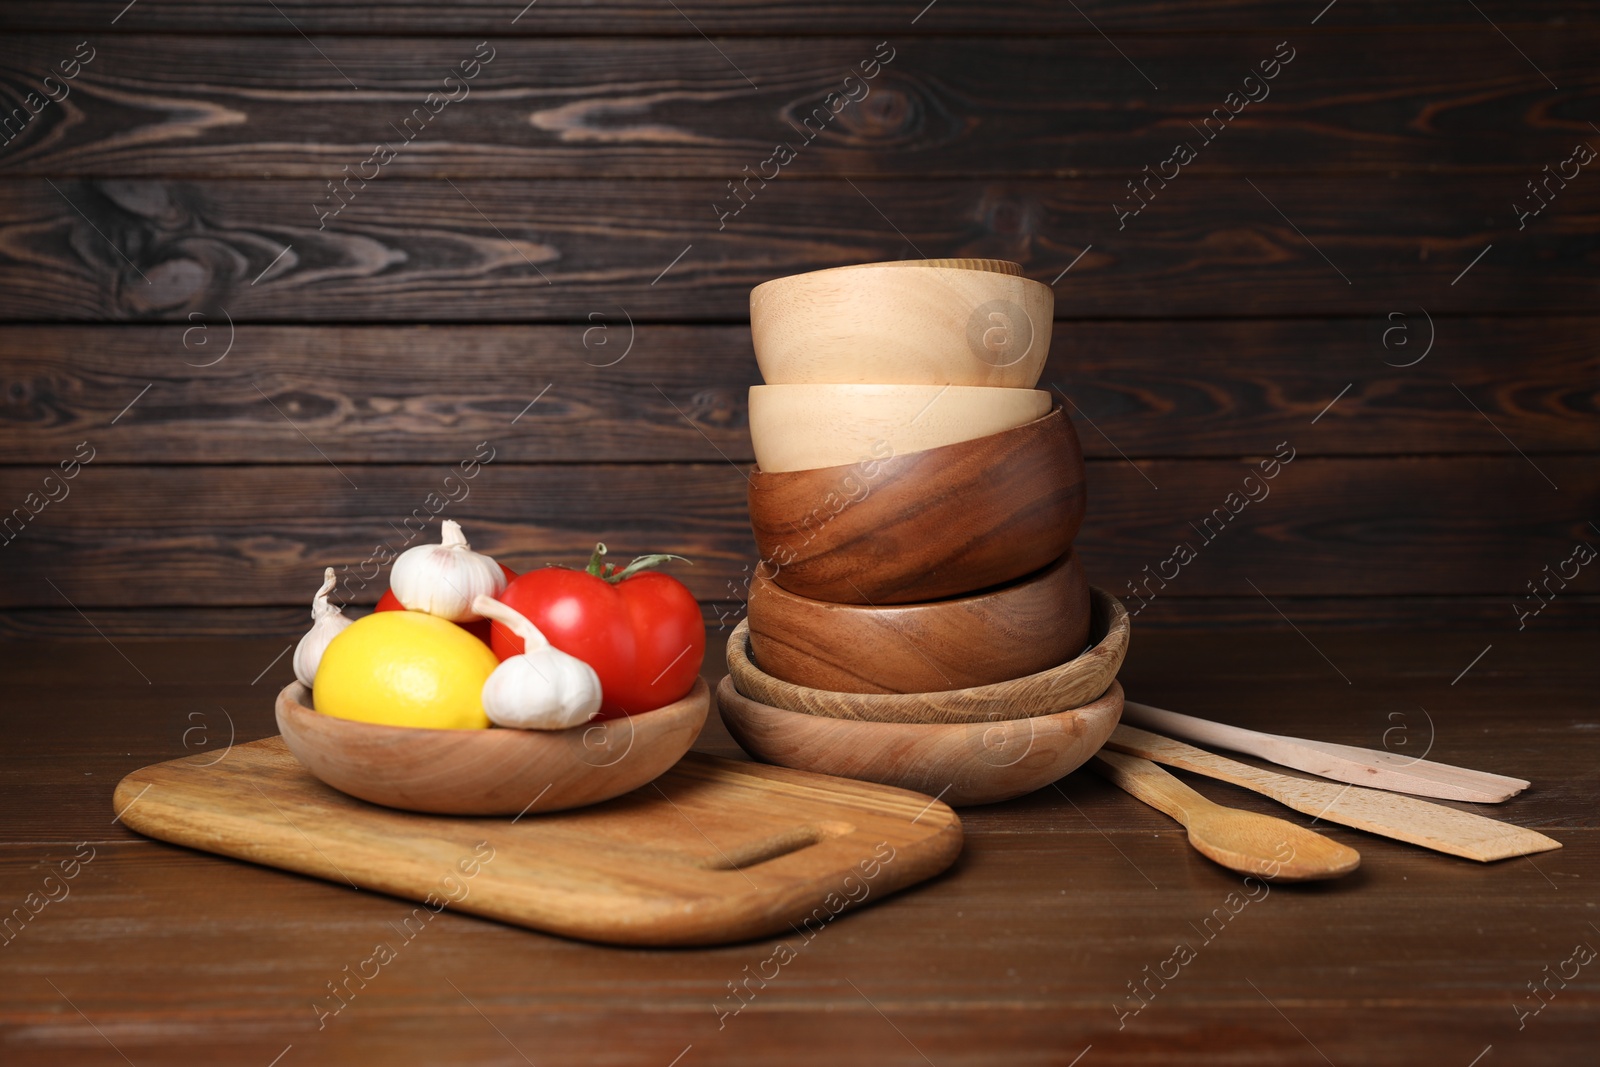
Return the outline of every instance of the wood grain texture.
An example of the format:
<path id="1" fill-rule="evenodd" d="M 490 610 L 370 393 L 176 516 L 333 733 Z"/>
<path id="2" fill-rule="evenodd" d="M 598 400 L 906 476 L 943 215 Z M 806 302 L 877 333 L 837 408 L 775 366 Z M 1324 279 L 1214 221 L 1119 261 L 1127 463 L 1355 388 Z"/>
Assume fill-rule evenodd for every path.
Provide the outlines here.
<path id="1" fill-rule="evenodd" d="M 1218 805 L 1187 786 L 1152 761 L 1104 749 L 1090 759 L 1090 768 L 1128 793 L 1176 820 L 1187 829 L 1189 843 L 1204 856 L 1236 872 L 1287 882 L 1330 879 L 1347 875 L 1359 867 L 1360 855 L 1355 850 L 1287 820 Z"/>
<path id="2" fill-rule="evenodd" d="M 1045 416 L 981 438 L 900 454 L 878 441 L 867 447 L 859 463 L 785 471 L 754 470 L 750 473 L 747 500 L 750 524 L 762 563 L 758 574 L 799 595 L 841 603 L 893 605 L 963 595 L 1011 581 L 1047 566 L 1068 552 L 1084 518 L 1086 494 L 1084 465 L 1076 431 L 1059 406 Z"/>
<path id="3" fill-rule="evenodd" d="M 311 0 L 283 0 L 274 11 L 243 0 L 201 5 L 179 0 L 139 0 L 139 17 L 110 21 L 118 10 L 98 0 L 59 0 L 46 5 L 8 5 L 0 9 L 0 26 L 8 30 L 95 30 L 104 35 L 158 31 L 291 35 L 296 31 L 326 34 L 417 33 L 436 34 L 492 34 L 503 37 L 579 34 L 659 34 L 693 37 L 697 28 L 708 34 L 762 34 L 893 33 L 897 36 L 939 36 L 956 32 L 1093 35 L 1094 27 L 1143 33 L 1182 30 L 1258 31 L 1267 28 L 1306 28 L 1305 6 L 1274 0 L 1086 0 L 1074 10 L 1048 0 L 1017 0 L 997 7 L 980 0 L 942 0 L 930 11 L 923 0 L 889 0 L 875 4 L 771 2 L 767 0 L 687 0 L 667 10 L 646 0 L 618 0 L 600 5 L 587 0 L 542 0 L 527 13 L 500 3 L 468 0 L 444 6 L 425 0 L 327 5 Z M 1374 27 L 1413 30 L 1439 26 L 1482 25 L 1478 16 L 1447 0 L 1428 0 L 1399 9 L 1378 0 L 1343 0 L 1339 18 L 1319 21 L 1321 31 Z M 1548 0 L 1514 4 L 1501 0 L 1482 5 L 1498 25 L 1509 28 L 1592 23 L 1597 19 L 1590 9 Z"/>
<path id="4" fill-rule="evenodd" d="M 1044 671 L 1079 654 L 1088 642 L 1091 617 L 1089 587 L 1078 558 L 1070 551 L 1044 570 L 994 590 L 929 603 L 898 605 L 845 605 L 799 597 L 758 573 L 751 585 L 748 609 L 750 644 L 754 659 L 772 676 L 810 688 L 846 692 L 922 693 L 987 685 Z"/>
<path id="5" fill-rule="evenodd" d="M 1125 705 L 1124 719 L 1131 726 L 1195 743 L 1242 752 L 1287 767 L 1337 781 L 1415 795 L 1481 803 L 1503 802 L 1530 786 L 1526 780 L 1443 764 L 1413 756 L 1253 731 L 1129 701 Z"/>
<path id="6" fill-rule="evenodd" d="M 876 782 L 943 798 L 946 803 L 959 807 L 997 803 L 1039 790 L 1077 769 L 1105 744 L 1121 713 L 1124 693 L 1115 681 L 1094 701 L 1050 714 L 995 721 L 956 723 L 873 722 L 821 716 L 774 707 L 742 695 L 730 674 L 717 685 L 717 704 L 728 732 L 752 756 L 769 763 L 853 779 Z"/>
<path id="7" fill-rule="evenodd" d="M 850 893 L 856 901 L 871 862 L 871 888 L 881 896 L 935 875 L 954 862 L 963 841 L 958 817 L 920 795 L 759 768 L 704 756 L 686 758 L 651 787 L 587 809 L 521 820 L 419 816 L 360 803 L 313 779 L 279 738 L 230 748 L 223 760 L 200 755 L 137 770 L 120 782 L 112 804 L 128 827 L 152 837 L 420 902 L 415 929 L 407 923 L 405 941 L 415 938 L 444 907 L 566 936 L 622 945 L 704 945 L 742 941 L 788 929 L 822 909 L 821 929 Z"/>
<path id="8" fill-rule="evenodd" d="M 1282 625 L 1272 604 L 1288 596 L 1495 596 L 1510 630 L 1533 605 L 1530 580 L 1550 603 L 1535 619 L 1570 611 L 1565 596 L 1594 596 L 1592 567 L 1562 588 L 1537 585 L 1593 535 L 1572 502 L 1600 499 L 1600 470 L 1587 458 L 1539 457 L 1537 471 L 1519 456 L 1499 458 L 1295 459 L 1272 483 L 1272 496 L 1245 507 L 1224 525 L 1213 515 L 1258 467 L 1231 461 L 1092 461 L 1087 465 L 1093 516 L 1075 543 L 1089 579 L 1124 598 L 1130 611 L 1157 616 L 1173 601 L 1191 597 L 1257 598 L 1262 619 Z M 104 467 L 95 462 L 66 484 L 71 494 L 43 508 L 4 545 L 8 578 L 0 588 L 0 607 L 300 606 L 325 566 L 341 566 L 341 588 L 355 604 L 376 603 L 386 554 L 407 547 L 447 491 L 461 495 L 458 466 Z M 582 563 L 600 539 L 616 554 L 671 551 L 695 561 L 673 569 L 703 601 L 744 601 L 758 556 L 749 532 L 744 472 L 729 465 L 527 466 L 492 463 L 481 467 L 468 495 L 436 513 L 461 522 L 472 542 L 519 571 L 549 562 Z M 0 499 L 17 508 L 38 507 L 53 468 L 0 467 Z M 315 506 L 264 513 L 262 500 L 309 501 Z M 1185 543 L 1197 553 L 1172 579 L 1174 548 Z M 1444 598 L 1435 609 L 1448 615 L 1454 602 Z"/>
<path id="9" fill-rule="evenodd" d="M 184 322 L 144 326 L 0 325 L 0 453 L 8 463 L 54 464 L 116 420 L 116 447 L 104 450 L 95 463 L 322 463 L 297 426 L 334 462 L 434 462 L 491 437 L 505 462 L 752 461 L 745 408 L 747 387 L 760 381 L 745 325 L 630 324 L 622 309 L 609 305 L 570 325 L 432 327 L 235 325 L 215 306 Z M 1527 453 L 1591 451 L 1600 443 L 1600 318 L 1428 319 L 1412 307 L 1395 319 L 1075 322 L 1060 326 L 1041 385 L 1059 386 L 1086 456 L 1231 456 L 1258 451 L 1291 435 L 1300 454 L 1500 453 L 1507 447 L 1456 386 Z M 550 391 L 505 431 L 547 384 Z M 1338 395 L 1309 436 L 1303 430 Z"/>
<path id="10" fill-rule="evenodd" d="M 1539 65 L 1528 66 L 1483 22 L 1428 34 L 1306 34 L 1305 18 L 1293 33 L 1255 26 L 1209 38 L 1203 50 L 1185 33 L 1144 34 L 1121 54 L 1083 22 L 1084 35 L 905 39 L 903 24 L 877 38 L 729 38 L 713 48 L 686 23 L 676 38 L 486 38 L 383 37 L 371 32 L 309 46 L 297 32 L 240 42 L 224 36 L 93 36 L 94 53 L 63 103 L 43 109 L 5 149 L 0 170 L 17 173 L 128 178 L 298 177 L 338 183 L 348 172 L 385 184 L 396 177 L 713 177 L 713 198 L 736 210 L 741 202 L 723 183 L 758 175 L 751 191 L 790 166 L 803 175 L 1035 177 L 1104 174 L 1108 202 L 1188 141 L 1210 173 L 1499 169 L 1502 201 L 1521 196 L 1522 176 L 1570 155 L 1600 97 L 1600 75 L 1588 60 L 1600 44 L 1600 26 L 1524 27 L 1516 41 Z M 75 50 L 82 36 L 7 36 L 0 53 L 0 83 L 15 86 L 7 111 Z M 1291 57 L 1272 80 L 1243 86 L 1261 99 L 1196 129 L 1273 56 Z M 444 80 L 475 55 L 488 59 L 469 82 Z M 792 146 L 795 163 L 767 162 L 780 142 Z M 1540 69 L 1563 88 L 1554 102 Z M 380 142 L 397 149 L 392 158 L 374 155 Z"/>
<path id="11" fill-rule="evenodd" d="M 1253 767 L 1135 727 L 1119 726 L 1107 743 L 1112 748 L 1251 789 L 1305 814 L 1464 858 L 1488 862 L 1561 848 L 1561 842 L 1523 827 L 1381 790 L 1316 781 Z"/>
<path id="12" fill-rule="evenodd" d="M 766 386 L 846 384 L 869 385 L 887 384 L 1000 387 L 1029 391 L 1037 384 L 1049 352 L 1054 310 L 1053 291 L 1042 283 L 1022 276 L 1019 264 L 1014 275 L 959 264 L 982 261 L 911 260 L 920 267 L 910 268 L 894 263 L 861 264 L 772 279 L 753 288 L 750 297 L 751 342 Z"/>
<path id="13" fill-rule="evenodd" d="M 11 643 L 0 645 L 9 698 L 0 707 L 7 729 L 29 740 L 3 755 L 8 788 L 0 790 L 0 901 L 16 907 L 80 840 L 98 850 L 56 902 L 0 952 L 0 1029 L 8 1063 L 55 1066 L 120 1062 L 102 1032 L 136 1063 L 521 1063 L 506 1038 L 538 1061 L 662 1067 L 692 1043 L 681 1065 L 791 1063 L 796 1048 L 836 1062 L 923 1063 L 906 1036 L 942 1067 L 1061 1067 L 1090 1044 L 1108 1063 L 1186 1067 L 1225 1041 L 1224 1057 L 1326 1065 L 1296 1027 L 1335 1063 L 1409 1067 L 1444 1057 L 1464 1065 L 1491 1043 L 1484 1061 L 1555 1067 L 1586 1061 L 1600 1019 L 1600 991 L 1580 976 L 1519 1033 L 1510 998 L 1570 955 L 1593 913 L 1574 886 L 1600 876 L 1592 636 L 1528 633 L 1507 659 L 1499 630 L 1450 636 L 1411 628 L 1313 636 L 1336 660 L 1364 666 L 1357 679 L 1391 704 L 1353 704 L 1344 688 L 1321 685 L 1311 670 L 1322 662 L 1282 623 L 1243 636 L 1144 633 L 1124 672 L 1152 701 L 1298 734 L 1376 745 L 1390 709 L 1433 709 L 1440 729 L 1435 754 L 1454 763 L 1497 761 L 1536 781 L 1506 813 L 1567 841 L 1561 852 L 1483 867 L 1334 827 L 1330 837 L 1360 845 L 1363 868 L 1323 887 L 1278 886 L 1227 920 L 1214 917 L 1241 879 L 1195 854 L 1167 818 L 1093 776 L 1074 773 L 1059 785 L 1004 804 L 964 810 L 965 854 L 947 875 L 843 915 L 812 941 L 791 935 L 771 942 L 671 952 L 608 950 L 446 911 L 320 1032 L 312 1002 L 389 937 L 412 905 L 316 880 L 141 839 L 105 813 L 118 777 L 148 763 L 199 752 L 188 710 L 207 709 L 219 727 L 218 704 L 233 710 L 241 742 L 273 732 L 270 691 L 290 676 L 282 663 L 253 689 L 248 684 L 282 647 L 261 641 L 119 643 L 156 682 L 148 688 L 108 644 Z M 1118 1008 L 1138 1008 L 1126 987 L 1188 940 L 1199 953 L 1194 964 L 1119 1030 Z M 727 983 L 757 972 L 780 939 L 798 953 L 720 1030 L 717 1010 L 732 1011 Z M 1201 788 L 1229 805 L 1270 813 L 1272 801 L 1218 782 Z M 1449 681 L 1491 639 L 1492 653 L 1454 688 Z M 731 745 L 714 720 L 700 744 Z M 42 977 L 47 976 L 94 1022 L 92 1027 Z"/>
<path id="14" fill-rule="evenodd" d="M 86 625 L 83 615 L 63 603 L 60 607 L 10 608 L 0 613 L 0 643 L 18 641 L 63 641 L 69 643 L 103 643 L 102 633 L 118 642 L 207 638 L 278 639 L 292 642 L 304 633 L 305 606 L 179 606 L 94 608 L 93 627 Z M 1478 632 L 1516 622 L 1504 597 L 1371 596 L 1273 597 L 1273 603 L 1301 627 L 1333 631 L 1363 630 L 1379 624 L 1387 628 L 1441 632 Z M 1283 617 L 1258 595 L 1248 592 L 1242 597 L 1203 596 L 1162 599 L 1150 605 L 1138 618 L 1140 634 L 1206 631 L 1233 632 L 1283 626 Z M 1539 616 L 1539 630 L 1568 635 L 1590 631 L 1600 609 L 1600 597 L 1577 593 L 1559 600 Z M 748 607 L 740 601 L 702 599 L 702 610 L 715 644 L 745 616 Z"/>
<path id="15" fill-rule="evenodd" d="M 952 444 L 987 438 L 1041 419 L 1056 406 L 1053 392 L 1035 389 L 928 384 L 795 384 L 753 386 L 749 393 L 749 429 L 756 460 L 763 470 L 775 474 L 870 464 L 874 459 L 933 450 Z"/>
<path id="16" fill-rule="evenodd" d="M 1321 649 L 1351 672 L 1355 686 L 1329 685 L 1327 665 L 1281 618 L 1274 627 L 1240 631 L 1143 631 L 1119 674 L 1129 694 L 1254 728 L 1320 735 L 1334 741 L 1403 752 L 1432 745 L 1430 757 L 1458 765 L 1489 768 L 1530 779 L 1535 786 L 1492 812 L 1566 839 L 1565 827 L 1600 827 L 1592 796 L 1600 789 L 1600 761 L 1573 768 L 1570 758 L 1589 744 L 1594 667 L 1579 655 L 1593 634 L 1529 632 L 1518 638 L 1501 630 L 1446 632 L 1369 625 L 1364 631 L 1306 630 Z M 91 642 L 0 642 L 0 666 L 28 680 L 5 709 L 27 717 L 30 756 L 7 764 L 14 790 L 0 794 L 0 839 L 35 843 L 67 840 L 118 841 L 127 837 L 101 814 L 116 780 L 143 765 L 202 753 L 276 734 L 271 694 L 293 679 L 284 639 L 106 641 L 96 636 Z M 1030 833 L 1063 830 L 1059 797 L 1051 792 L 982 816 L 985 833 Z M 1274 801 L 1224 783 L 1205 786 L 1209 794 L 1235 807 L 1281 815 Z M 733 757 L 740 751 L 713 715 L 696 750 Z M 1115 824 L 1137 833 L 1170 830 L 1160 815 L 1137 808 Z M 1546 714 L 1507 716 L 1532 686 L 1544 695 Z M 714 686 L 724 671 L 720 657 L 708 656 L 703 675 Z M 1370 846 L 1412 855 L 1412 847 L 1374 839 Z M 1453 687 L 1450 682 L 1492 642 L 1493 648 Z M 77 759 L 79 774 L 62 775 L 60 760 Z M 82 740 L 91 735 L 104 745 L 86 750 Z M 1527 878 L 1549 889 L 1530 869 Z"/>
<path id="17" fill-rule="evenodd" d="M 671 704 L 614 721 L 587 723 L 564 730 L 485 729 L 445 731 L 388 726 L 321 715 L 313 708 L 311 690 L 297 682 L 280 690 L 275 702 L 276 722 L 286 747 L 307 771 L 331 787 L 356 798 L 404 811 L 477 816 L 534 814 L 569 810 L 609 800 L 652 783 L 689 751 L 703 726 L 710 706 L 710 690 L 701 679 L 688 694 Z"/>
<path id="18" fill-rule="evenodd" d="M 1086 705 L 1102 696 L 1114 681 L 1127 652 L 1131 629 L 1123 606 L 1103 590 L 1091 588 L 1092 615 L 1089 647 L 1073 658 L 1042 671 L 982 686 L 921 693 L 855 693 L 816 689 L 788 682 L 768 674 L 751 655 L 748 620 L 739 624 L 727 638 L 726 653 L 729 672 L 742 695 L 783 710 L 845 720 L 885 723 L 938 724 L 977 724 L 1043 716 Z"/>
<path id="19" fill-rule="evenodd" d="M 1122 179 L 1036 180 L 839 181 L 783 178 L 719 231 L 714 201 L 727 190 L 716 180 L 379 181 L 321 230 L 315 206 L 326 193 L 323 183 L 300 179 L 216 181 L 6 179 L 0 182 L 0 320 L 185 321 L 195 311 L 240 322 L 583 321 L 592 312 L 625 308 L 636 321 L 743 320 L 751 287 L 775 276 L 849 263 L 921 256 L 1009 257 L 1041 281 L 1066 276 L 1056 287 L 1056 318 L 1384 314 L 1421 305 L 1431 313 L 1586 313 L 1593 309 L 1593 219 L 1600 214 L 1600 183 L 1570 183 L 1555 207 L 1520 233 L 1511 205 L 1520 183 L 1503 177 L 1451 175 L 1261 176 L 1258 182 L 1199 173 L 1173 183 L 1121 229 L 1112 203 L 1125 192 Z"/>

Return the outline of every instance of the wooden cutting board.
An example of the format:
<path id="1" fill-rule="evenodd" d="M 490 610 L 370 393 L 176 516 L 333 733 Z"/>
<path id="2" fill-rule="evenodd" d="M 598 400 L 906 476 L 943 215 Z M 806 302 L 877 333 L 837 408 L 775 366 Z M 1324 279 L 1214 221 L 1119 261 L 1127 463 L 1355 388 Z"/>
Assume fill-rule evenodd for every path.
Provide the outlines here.
<path id="1" fill-rule="evenodd" d="M 341 794 L 312 777 L 275 736 L 230 748 L 221 760 L 211 753 L 138 769 L 119 782 L 113 802 L 124 823 L 140 833 L 166 841 L 418 901 L 417 923 L 445 907 L 565 936 L 628 945 L 705 945 L 745 940 L 782 931 L 818 929 L 847 907 L 871 902 L 938 873 L 954 862 L 963 842 L 959 819 L 948 806 L 919 794 L 895 788 L 691 753 L 654 783 L 606 803 L 573 811 L 488 818 L 419 815 L 377 806 Z"/>

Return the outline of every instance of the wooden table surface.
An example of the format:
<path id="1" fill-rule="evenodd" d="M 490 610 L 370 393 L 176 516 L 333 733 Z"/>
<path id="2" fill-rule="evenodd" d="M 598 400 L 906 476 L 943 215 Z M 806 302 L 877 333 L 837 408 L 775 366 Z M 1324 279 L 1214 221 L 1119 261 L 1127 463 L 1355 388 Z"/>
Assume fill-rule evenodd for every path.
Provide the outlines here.
<path id="1" fill-rule="evenodd" d="M 1596 643 L 1593 633 L 1373 630 L 1138 633 L 1122 677 L 1132 698 L 1243 725 L 1404 752 L 1530 778 L 1532 789 L 1490 812 L 1563 840 L 1561 851 L 1482 866 L 1335 827 L 1320 827 L 1364 854 L 1355 876 L 1323 886 L 1249 885 L 1191 851 L 1177 825 L 1085 772 L 1016 802 L 965 812 L 965 854 L 943 877 L 841 917 L 787 958 L 772 940 L 707 950 L 631 950 L 582 944 L 445 912 L 319 1028 L 318 1004 L 410 908 L 394 899 L 141 839 L 114 821 L 110 792 L 122 774 L 149 763 L 271 734 L 273 693 L 290 675 L 278 641 L 14 644 L 0 646 L 9 682 L 0 802 L 0 904 L 12 918 L 0 951 L 0 1062 L 26 1064 L 632 1064 L 654 1067 L 807 1062 L 897 1064 L 1441 1064 L 1462 1067 L 1591 1062 L 1600 1025 L 1600 845 Z M 1206 795 L 1233 805 L 1311 821 L 1220 783 L 1190 779 Z M 735 1015 L 731 984 L 777 971 Z M 720 723 L 712 722 L 697 747 L 737 756 Z M 48 878 L 77 854 L 74 878 Z"/>

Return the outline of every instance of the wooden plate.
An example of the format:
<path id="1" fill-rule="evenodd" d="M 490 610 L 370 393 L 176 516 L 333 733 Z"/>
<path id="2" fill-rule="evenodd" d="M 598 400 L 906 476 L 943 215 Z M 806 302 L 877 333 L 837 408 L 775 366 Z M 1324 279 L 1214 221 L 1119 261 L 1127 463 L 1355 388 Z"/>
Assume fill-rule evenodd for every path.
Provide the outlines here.
<path id="1" fill-rule="evenodd" d="M 1033 792 L 1075 770 L 1101 748 L 1118 723 L 1124 701 L 1121 687 L 1115 680 L 1100 698 L 1087 705 L 1037 717 L 962 724 L 920 724 L 852 721 L 786 711 L 751 700 L 738 692 L 731 675 L 719 682 L 716 699 L 724 722 L 733 738 L 752 756 L 783 766 L 892 785 L 940 797 L 952 806 L 994 803 Z"/>
<path id="2" fill-rule="evenodd" d="M 660 776 L 687 752 L 698 736 L 710 708 L 709 687 L 701 678 L 682 700 L 652 711 L 556 731 L 507 729 L 443 730 L 387 726 L 340 719 L 313 711 L 309 689 L 295 681 L 278 693 L 275 716 L 287 746 L 310 772 L 333 788 L 371 802 L 405 810 L 454 815 L 499 815 L 562 810 L 604 801 L 634 790 Z"/>
<path id="3" fill-rule="evenodd" d="M 921 694 L 847 693 L 814 689 L 783 681 L 763 672 L 750 656 L 748 619 L 740 622 L 730 637 L 727 650 L 729 669 L 741 694 L 773 707 L 817 716 L 864 721 L 911 723 L 980 723 L 1053 714 L 1093 702 L 1110 688 L 1126 654 L 1131 629 L 1127 612 L 1118 599 L 1096 587 L 1091 587 L 1093 610 L 1090 633 L 1095 645 L 1078 657 L 1050 670 L 987 686 Z"/>

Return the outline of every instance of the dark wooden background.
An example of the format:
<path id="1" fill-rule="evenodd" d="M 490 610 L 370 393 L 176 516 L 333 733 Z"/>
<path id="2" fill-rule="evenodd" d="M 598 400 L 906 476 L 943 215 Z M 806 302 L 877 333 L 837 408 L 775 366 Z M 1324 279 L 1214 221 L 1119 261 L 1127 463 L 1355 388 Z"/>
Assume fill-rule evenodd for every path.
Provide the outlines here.
<path id="1" fill-rule="evenodd" d="M 1513 602 L 1585 538 L 1599 545 L 1600 164 L 1590 164 L 1522 229 L 1512 206 L 1583 141 L 1600 148 L 1600 15 L 1592 4 L 1533 3 L 1021 2 L 764 3 L 721 0 L 508 3 L 110 2 L 0 4 L 0 93 L 7 113 L 86 40 L 94 59 L 0 154 L 0 507 L 15 508 L 84 440 L 96 459 L 0 553 L 0 610 L 6 635 L 295 634 L 323 565 L 360 562 L 484 440 L 496 456 L 446 514 L 511 566 L 580 558 L 597 537 L 621 554 L 672 550 L 696 561 L 682 573 L 713 612 L 726 611 L 754 554 L 744 507 L 745 388 L 757 380 L 747 329 L 747 291 L 769 277 L 842 263 L 922 255 L 1013 257 L 1057 292 L 1055 343 L 1044 381 L 1067 396 L 1090 462 L 1091 513 L 1080 542 L 1092 580 L 1120 593 L 1184 542 L 1260 458 L 1288 441 L 1297 459 L 1139 615 L 1138 624 L 1516 624 Z M 1123 230 L 1111 209 L 1146 164 L 1153 166 L 1284 40 L 1294 62 Z M 495 50 L 465 99 L 451 104 L 322 230 L 314 206 L 483 41 Z M 884 42 L 894 51 L 866 97 L 802 147 L 792 127 Z M 798 158 L 719 231 L 714 205 L 781 140 L 797 143 Z M 1598 579 L 1586 570 L 1538 619 L 1542 627 L 1592 621 Z"/>

